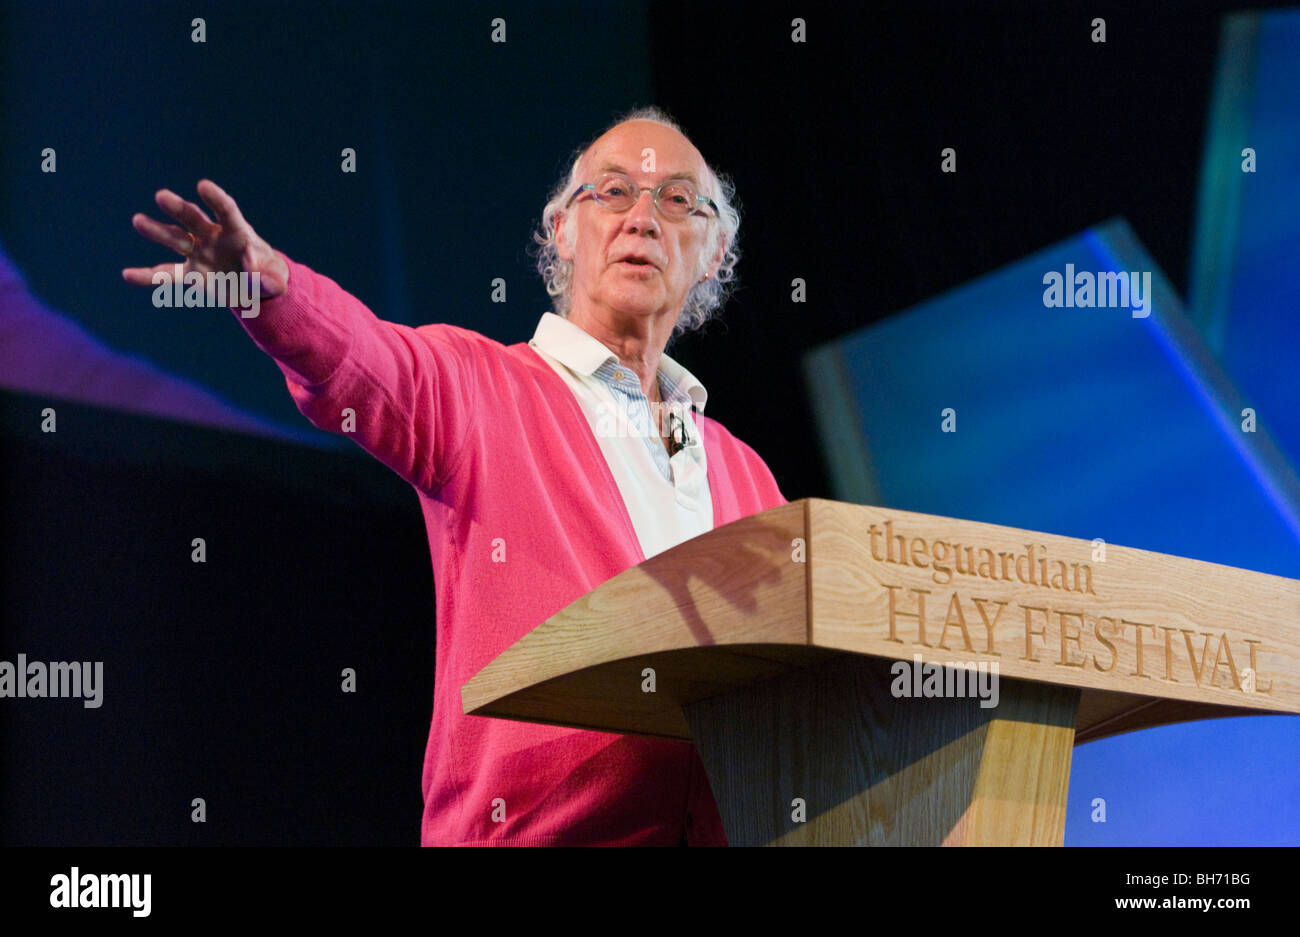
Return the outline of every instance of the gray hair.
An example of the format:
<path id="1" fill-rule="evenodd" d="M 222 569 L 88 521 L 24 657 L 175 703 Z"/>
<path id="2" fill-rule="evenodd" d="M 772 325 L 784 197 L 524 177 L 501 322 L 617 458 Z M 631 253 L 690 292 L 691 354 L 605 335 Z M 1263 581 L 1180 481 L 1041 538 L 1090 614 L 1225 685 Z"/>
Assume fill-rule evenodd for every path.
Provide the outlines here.
<path id="1" fill-rule="evenodd" d="M 722 262 L 715 277 L 696 283 L 687 294 L 672 337 L 697 329 L 713 317 L 733 291 L 736 265 L 740 257 L 738 246 L 739 213 L 732 181 L 706 164 L 704 184 L 713 191 L 702 193 L 712 197 L 719 210 L 715 237 L 710 250 L 702 251 L 700 277 L 720 244 L 725 244 Z M 532 235 L 536 244 L 537 268 L 553 301 L 554 312 L 565 317 L 569 315 L 571 300 L 573 263 L 559 257 L 555 219 L 581 181 L 578 174 L 581 158 L 590 147 L 590 143 L 575 151 L 569 171 L 554 187 L 542 212 L 541 228 Z M 637 120 L 659 123 L 685 135 L 679 125 L 664 111 L 656 107 L 646 107 L 633 110 L 611 123 L 605 132 L 622 123 Z M 576 225 L 567 225 L 565 237 L 566 244 L 571 250 L 576 246 Z"/>

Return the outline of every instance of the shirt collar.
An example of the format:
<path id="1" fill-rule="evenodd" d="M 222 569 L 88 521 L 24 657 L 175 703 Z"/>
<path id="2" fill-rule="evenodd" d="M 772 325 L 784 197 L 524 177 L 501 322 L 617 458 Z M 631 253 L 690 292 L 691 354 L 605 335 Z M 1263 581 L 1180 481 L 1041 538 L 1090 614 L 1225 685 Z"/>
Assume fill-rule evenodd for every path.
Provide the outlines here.
<path id="1" fill-rule="evenodd" d="M 618 357 L 604 344 L 571 321 L 552 312 L 544 312 L 529 345 L 544 352 L 578 374 L 590 377 L 606 362 L 618 363 Z M 699 380 L 684 367 L 666 354 L 661 354 L 659 368 L 660 390 L 666 401 L 683 401 L 702 413 L 707 399 L 707 391 Z"/>

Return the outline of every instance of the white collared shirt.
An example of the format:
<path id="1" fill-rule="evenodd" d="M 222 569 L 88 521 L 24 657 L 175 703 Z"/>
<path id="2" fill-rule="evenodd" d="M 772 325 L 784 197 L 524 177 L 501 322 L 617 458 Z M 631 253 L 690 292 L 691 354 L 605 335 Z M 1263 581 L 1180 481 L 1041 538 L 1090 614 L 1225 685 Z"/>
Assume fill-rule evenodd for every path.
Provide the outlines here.
<path id="1" fill-rule="evenodd" d="M 691 414 L 692 406 L 702 412 L 708 396 L 704 386 L 687 370 L 666 354 L 661 355 L 658 373 L 660 393 L 666 407 L 679 416 L 684 427 L 683 447 L 669 457 L 659 436 L 649 403 L 634 372 L 623 366 L 609 348 L 574 323 L 549 311 L 543 314 L 529 345 L 564 379 L 578 401 L 617 484 L 646 559 L 713 528 L 713 505 L 708 483 L 705 450 Z"/>

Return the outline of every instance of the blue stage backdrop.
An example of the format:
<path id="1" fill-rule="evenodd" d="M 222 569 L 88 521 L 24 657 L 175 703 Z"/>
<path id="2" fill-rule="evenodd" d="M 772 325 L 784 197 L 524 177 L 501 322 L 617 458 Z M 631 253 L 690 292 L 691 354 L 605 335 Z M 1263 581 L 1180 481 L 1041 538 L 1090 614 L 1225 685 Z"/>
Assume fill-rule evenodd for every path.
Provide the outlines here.
<path id="1" fill-rule="evenodd" d="M 1240 13 L 1225 19 L 1202 170 L 1189 305 L 1191 316 L 1258 419 L 1295 467 L 1300 463 L 1300 356 L 1297 351 L 1297 320 L 1300 314 L 1300 97 L 1300 10 Z"/>

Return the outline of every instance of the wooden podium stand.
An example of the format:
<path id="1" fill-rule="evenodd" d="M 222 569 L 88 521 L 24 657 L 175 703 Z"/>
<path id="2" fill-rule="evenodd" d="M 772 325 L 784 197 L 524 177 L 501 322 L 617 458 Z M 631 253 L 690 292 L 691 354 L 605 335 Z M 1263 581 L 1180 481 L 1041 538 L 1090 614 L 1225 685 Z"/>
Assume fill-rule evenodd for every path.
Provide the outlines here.
<path id="1" fill-rule="evenodd" d="M 988 524 L 807 498 L 719 527 L 620 574 L 550 618 L 500 655 L 461 689 L 465 713 L 694 741 L 704 762 L 731 844 L 1062 845 L 1072 746 L 1108 735 L 1180 721 L 1235 715 L 1300 712 L 1300 581 L 1155 553 Z"/>

